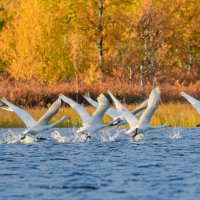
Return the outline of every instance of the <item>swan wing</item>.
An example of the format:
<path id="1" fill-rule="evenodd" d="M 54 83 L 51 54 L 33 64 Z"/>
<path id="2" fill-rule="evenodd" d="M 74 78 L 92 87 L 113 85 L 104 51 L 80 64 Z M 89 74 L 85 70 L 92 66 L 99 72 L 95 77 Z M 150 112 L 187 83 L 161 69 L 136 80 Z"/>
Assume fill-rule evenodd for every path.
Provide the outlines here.
<path id="1" fill-rule="evenodd" d="M 109 115 L 110 117 L 114 119 L 115 118 L 120 116 L 120 113 L 115 109 L 110 107 L 106 112 L 105 114 Z M 83 95 L 83 96 L 93 107 L 98 108 L 98 102 L 93 100 L 93 98 L 92 100 L 88 93 L 86 94 Z"/>
<path id="2" fill-rule="evenodd" d="M 34 126 L 36 124 L 36 120 L 26 111 L 16 106 L 8 101 L 4 98 L 1 98 L 1 102 L 5 104 L 6 110 L 12 111 L 17 114 L 19 118 L 23 121 L 27 128 Z M 4 107 L 3 109 L 5 109 Z"/>
<path id="3" fill-rule="evenodd" d="M 108 93 L 112 99 L 115 104 L 116 107 L 118 112 L 126 119 L 130 126 L 132 128 L 136 126 L 137 126 L 138 122 L 139 122 L 137 118 L 126 108 L 118 101 L 110 91 L 108 91 Z"/>
<path id="4" fill-rule="evenodd" d="M 88 124 L 91 120 L 91 117 L 85 108 L 71 99 L 63 95 L 60 95 L 60 96 L 62 100 L 63 101 L 68 104 L 78 113 L 82 120 L 83 125 L 84 124 Z"/>
<path id="5" fill-rule="evenodd" d="M 200 101 L 189 95 L 184 92 L 181 92 L 181 96 L 182 96 L 188 100 L 191 104 L 198 112 L 200 115 Z"/>
<path id="6" fill-rule="evenodd" d="M 137 114 L 144 109 L 146 109 L 148 105 L 148 99 L 146 100 L 139 106 L 134 110 L 132 112 L 133 115 L 136 115 Z"/>
<path id="7" fill-rule="evenodd" d="M 149 125 L 150 122 L 152 117 L 158 106 L 160 101 L 160 91 L 158 87 L 157 87 L 155 88 L 151 91 L 149 98 L 148 103 L 148 104 L 147 108 L 142 115 L 139 121 L 139 126 L 148 125 Z"/>
<path id="8" fill-rule="evenodd" d="M 98 108 L 98 102 L 94 100 L 90 97 L 89 93 L 85 93 L 83 96 L 94 108 Z"/>
<path id="9" fill-rule="evenodd" d="M 48 125 L 48 123 L 55 114 L 57 114 L 61 106 L 61 98 L 59 97 L 49 108 L 47 112 L 38 120 L 37 125 L 38 126 L 44 126 Z"/>
<path id="10" fill-rule="evenodd" d="M 102 94 L 101 93 L 97 99 L 98 101 L 98 107 L 96 111 L 92 114 L 93 120 L 99 120 L 101 121 L 106 111 L 109 109 L 110 105 L 110 104 L 106 97 Z"/>

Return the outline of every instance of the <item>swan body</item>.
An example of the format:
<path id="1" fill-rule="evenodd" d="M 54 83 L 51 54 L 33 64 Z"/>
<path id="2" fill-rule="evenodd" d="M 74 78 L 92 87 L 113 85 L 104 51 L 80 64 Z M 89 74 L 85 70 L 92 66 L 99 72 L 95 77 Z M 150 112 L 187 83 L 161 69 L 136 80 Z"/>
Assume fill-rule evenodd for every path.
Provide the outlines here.
<path id="1" fill-rule="evenodd" d="M 142 115 L 139 120 L 126 108 L 118 101 L 110 91 L 108 91 L 108 93 L 111 97 L 115 104 L 117 109 L 124 118 L 126 118 L 126 119 L 129 124 L 130 128 L 126 133 L 128 134 L 132 134 L 133 136 L 133 138 L 138 134 L 144 133 L 146 131 L 155 128 L 161 128 L 169 126 L 167 125 L 154 127 L 150 126 L 150 123 L 151 119 L 159 104 L 160 98 L 160 91 L 158 87 L 154 89 L 153 89 L 149 97 L 148 104 L 147 108 L 146 109 Z"/>
<path id="2" fill-rule="evenodd" d="M 23 121 L 27 128 L 23 133 L 25 138 L 26 133 L 27 134 L 35 135 L 37 134 L 45 131 L 55 126 L 62 121 L 66 119 L 68 119 L 69 118 L 65 116 L 56 122 L 49 125 L 48 124 L 48 123 L 53 116 L 58 113 L 59 110 L 61 106 L 61 99 L 59 98 L 53 103 L 45 114 L 37 121 L 26 111 L 16 106 L 8 101 L 4 98 L 1 98 L 1 103 L 0 108 L 6 110 L 11 111 L 17 114 L 19 118 Z"/>
<path id="3" fill-rule="evenodd" d="M 91 116 L 83 106 L 77 103 L 71 99 L 63 95 L 60 95 L 61 100 L 68 104 L 78 113 L 82 120 L 82 124 L 83 126 L 76 132 L 79 133 L 83 133 L 88 134 L 88 135 L 106 127 L 107 127 L 111 124 L 110 123 L 106 124 L 102 124 L 102 119 L 106 111 L 109 109 L 110 105 L 106 97 L 102 94 L 97 98 L 98 102 L 98 106 L 96 110 Z"/>
<path id="4" fill-rule="evenodd" d="M 36 137 L 32 137 L 28 135 L 22 140 L 21 139 L 21 143 L 26 144 L 32 144 L 36 142 L 37 142 L 37 138 Z"/>
<path id="5" fill-rule="evenodd" d="M 115 109 L 110 107 L 106 112 L 105 114 L 109 115 L 113 120 L 112 126 L 116 125 L 119 126 L 126 125 L 128 123 L 125 117 L 122 116 L 119 111 Z M 141 114 L 139 112 L 147 107 L 148 103 L 148 100 L 145 100 L 141 105 L 134 110 L 133 109 L 132 114 L 136 116 L 137 117 L 141 116 Z M 94 101 L 89 95 L 90 94 L 84 94 L 83 96 L 93 107 L 98 108 L 98 102 Z"/>

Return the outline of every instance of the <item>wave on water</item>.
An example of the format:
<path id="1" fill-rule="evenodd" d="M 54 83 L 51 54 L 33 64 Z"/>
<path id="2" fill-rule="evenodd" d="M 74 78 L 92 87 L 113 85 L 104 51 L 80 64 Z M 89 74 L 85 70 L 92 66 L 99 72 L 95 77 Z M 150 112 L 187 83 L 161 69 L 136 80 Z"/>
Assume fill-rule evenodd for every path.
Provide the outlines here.
<path id="1" fill-rule="evenodd" d="M 173 127 L 172 132 L 169 133 L 169 137 L 173 139 L 181 139 L 182 137 L 182 135 L 179 128 L 174 128 Z"/>

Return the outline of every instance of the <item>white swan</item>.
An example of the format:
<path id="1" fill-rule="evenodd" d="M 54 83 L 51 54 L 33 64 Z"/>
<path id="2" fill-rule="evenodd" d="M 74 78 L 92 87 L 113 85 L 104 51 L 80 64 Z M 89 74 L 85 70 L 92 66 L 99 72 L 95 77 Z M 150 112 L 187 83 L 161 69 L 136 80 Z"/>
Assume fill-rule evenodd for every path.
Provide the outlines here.
<path id="1" fill-rule="evenodd" d="M 182 96 L 187 99 L 192 106 L 196 109 L 199 114 L 200 114 L 200 101 L 189 95 L 182 91 L 181 93 L 181 97 Z"/>
<path id="2" fill-rule="evenodd" d="M 111 97 L 115 104 L 117 109 L 121 114 L 124 118 L 125 117 L 130 126 L 130 128 L 127 132 L 128 134 L 132 134 L 133 138 L 139 133 L 142 133 L 150 129 L 155 128 L 167 127 L 168 125 L 152 127 L 151 125 L 150 127 L 150 122 L 153 115 L 159 104 L 160 98 L 160 91 L 158 87 L 154 89 L 153 89 L 149 97 L 148 103 L 148 107 L 147 108 L 144 112 L 139 120 L 126 108 L 118 101 L 110 91 L 108 91 L 108 93 Z"/>
<path id="3" fill-rule="evenodd" d="M 81 105 L 77 103 L 71 99 L 63 95 L 60 95 L 60 97 L 65 103 L 69 104 L 72 108 L 76 110 L 76 111 L 80 116 L 82 120 L 82 124 L 84 126 L 78 129 L 77 133 L 82 133 L 86 135 L 86 142 L 90 135 L 90 134 L 95 132 L 101 129 L 108 127 L 110 124 L 111 123 L 103 124 L 102 125 L 102 120 L 103 116 L 110 106 L 110 105 L 106 97 L 102 94 L 97 98 L 98 102 L 98 107 L 94 113 L 90 116 L 86 109 Z"/>
<path id="4" fill-rule="evenodd" d="M 60 107 L 61 107 L 61 101 L 60 96 L 50 107 L 46 113 L 37 121 L 26 111 L 16 106 L 8 101 L 4 98 L 1 98 L 1 103 L 0 108 L 6 110 L 10 111 L 15 112 L 22 121 L 23 121 L 27 128 L 23 133 L 25 135 L 21 138 L 24 139 L 26 135 L 27 134 L 35 135 L 37 134 L 45 131 L 55 126 L 62 121 L 66 119 L 68 119 L 69 118 L 65 116 L 56 122 L 49 125 L 48 124 L 49 120 L 58 112 Z"/>
<path id="5" fill-rule="evenodd" d="M 105 114 L 109 115 L 113 120 L 114 122 L 110 125 L 114 126 L 113 125 L 121 126 L 122 125 L 126 125 L 128 123 L 126 119 L 127 118 L 125 118 L 115 109 L 110 107 L 106 112 Z M 136 116 L 137 117 L 141 116 L 141 113 L 138 113 L 142 110 L 146 108 L 148 104 L 148 100 L 145 100 L 141 105 L 134 110 L 133 109 L 132 114 Z M 87 93 L 82 96 L 93 106 L 93 107 L 98 108 L 98 102 L 97 102 L 92 99 L 91 98 L 89 94 Z"/>

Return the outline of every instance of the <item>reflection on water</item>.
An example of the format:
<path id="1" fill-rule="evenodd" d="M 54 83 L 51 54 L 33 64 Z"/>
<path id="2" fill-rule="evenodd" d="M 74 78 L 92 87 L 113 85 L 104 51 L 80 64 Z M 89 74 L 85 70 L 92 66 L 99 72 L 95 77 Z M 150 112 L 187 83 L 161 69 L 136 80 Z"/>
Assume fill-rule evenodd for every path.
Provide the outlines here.
<path id="1" fill-rule="evenodd" d="M 20 141 L 22 129 L 0 129 L 0 147 L 1 151 L 0 162 L 0 199 L 89 199 L 151 199 L 199 199 L 200 193 L 200 174 L 199 170 L 200 162 L 200 129 L 167 128 L 159 132 L 155 130 L 144 133 L 145 139 L 132 142 L 130 137 L 124 134 L 126 130 L 120 129 L 106 129 L 92 136 L 91 140 L 85 143 L 82 139 L 83 135 L 76 135 L 74 129 L 55 129 L 40 135 L 47 139 L 31 144 L 22 144 Z"/>

